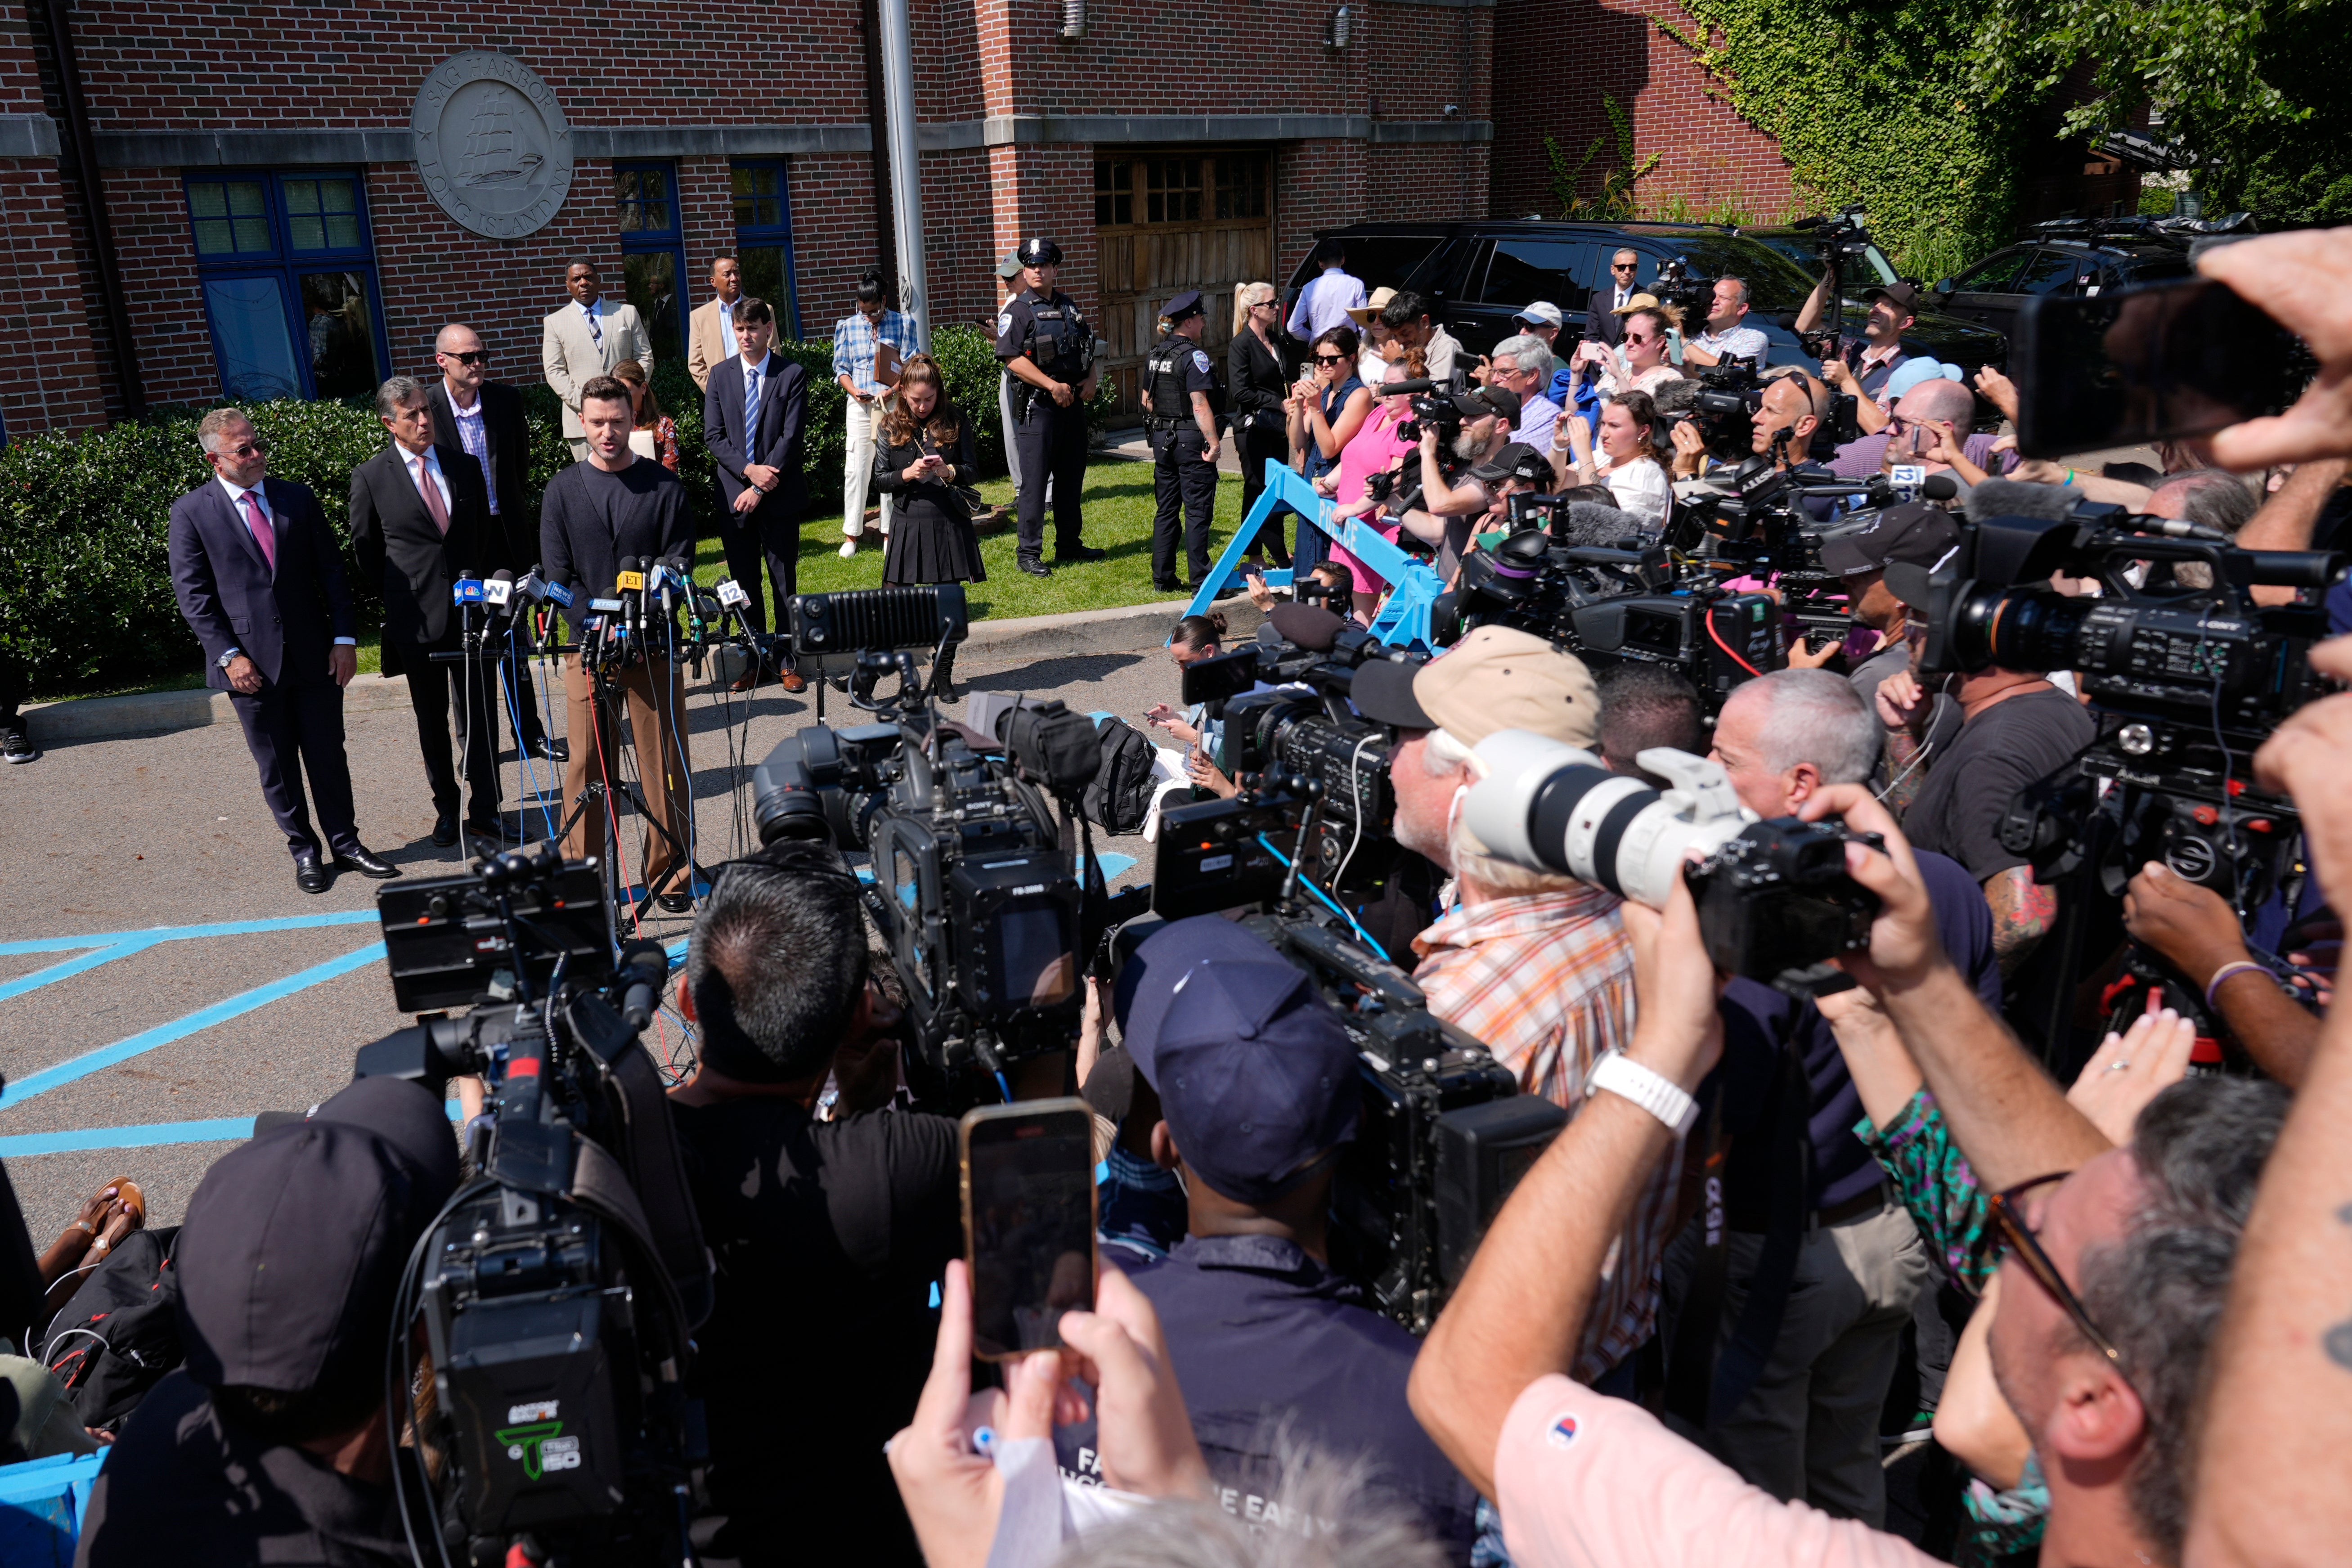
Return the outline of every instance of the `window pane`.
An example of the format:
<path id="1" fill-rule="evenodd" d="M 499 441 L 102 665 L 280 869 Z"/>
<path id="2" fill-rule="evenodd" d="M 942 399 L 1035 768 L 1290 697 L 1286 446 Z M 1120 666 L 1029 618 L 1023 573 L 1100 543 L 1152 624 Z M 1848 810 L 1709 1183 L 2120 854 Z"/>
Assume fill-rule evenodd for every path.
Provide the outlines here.
<path id="1" fill-rule="evenodd" d="M 305 273 L 299 277 L 315 397 L 325 398 L 362 395 L 373 392 L 378 384 L 371 315 L 363 276 L 354 271 Z"/>
<path id="2" fill-rule="evenodd" d="M 1955 291 L 1989 292 L 2004 292 L 2018 271 L 2021 261 L 2034 254 L 2030 250 L 2011 249 L 1999 252 L 1960 273 L 1955 279 Z"/>
<path id="3" fill-rule="evenodd" d="M 789 312 L 782 247 L 745 247 L 738 249 L 743 294 L 767 301 L 778 317 L 778 331 L 786 336 L 795 336 L 798 323 L 785 320 Z"/>
<path id="4" fill-rule="evenodd" d="M 1579 292 L 1572 280 L 1580 247 L 1572 241 L 1507 239 L 1496 242 L 1482 295 L 1484 303 L 1521 307 L 1541 300 L 1575 308 Z"/>
<path id="5" fill-rule="evenodd" d="M 200 256 L 219 256 L 268 254 L 274 248 L 268 228 L 263 188 L 259 181 L 192 181 L 188 187 L 196 247 Z"/>
<path id="6" fill-rule="evenodd" d="M 239 401 L 302 395 L 302 385 L 289 328 L 281 284 L 276 278 L 206 279 L 205 290 L 222 369 L 224 395 Z"/>
<path id="7" fill-rule="evenodd" d="M 2040 295 L 2056 294 L 2070 290 L 2078 274 L 2095 270 L 2095 264 L 2085 256 L 2066 251 L 2044 250 L 2037 255 L 2008 291 L 2019 293 Z"/>
<path id="8" fill-rule="evenodd" d="M 675 352 L 681 341 L 677 293 L 677 263 L 674 252 L 662 251 L 624 255 L 625 300 L 638 310 L 656 356 Z M 746 289 L 750 289 L 749 258 L 745 256 Z"/>
<path id="9" fill-rule="evenodd" d="M 1202 216 L 1201 161 L 1192 158 L 1153 160 L 1148 163 L 1148 220 L 1153 223 L 1174 223 L 1198 221 Z"/>
<path id="10" fill-rule="evenodd" d="M 1220 218 L 1264 217 L 1266 213 L 1266 162 L 1262 156 L 1223 157 L 1217 161 L 1215 216 Z"/>

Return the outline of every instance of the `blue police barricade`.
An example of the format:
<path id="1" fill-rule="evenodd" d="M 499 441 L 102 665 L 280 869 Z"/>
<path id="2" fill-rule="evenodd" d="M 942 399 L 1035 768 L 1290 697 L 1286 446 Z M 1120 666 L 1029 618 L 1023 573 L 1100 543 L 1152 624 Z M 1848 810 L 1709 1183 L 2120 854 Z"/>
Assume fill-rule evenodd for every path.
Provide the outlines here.
<path id="1" fill-rule="evenodd" d="M 91 1488 L 110 1449 L 102 1448 L 89 1456 L 59 1455 L 0 1468 L 0 1563 L 15 1568 L 71 1568 Z"/>
<path id="2" fill-rule="evenodd" d="M 1278 504 L 1286 504 L 1338 542 L 1391 585 L 1391 592 L 1370 627 L 1372 636 L 1386 644 L 1431 650 L 1431 608 L 1444 586 L 1434 572 L 1360 519 L 1334 521 L 1332 502 L 1317 492 L 1309 482 L 1283 464 L 1268 458 L 1265 487 L 1186 610 L 1188 615 L 1203 614 L 1228 584 L 1241 582 L 1236 567 L 1261 524 Z M 1293 574 L 1286 570 L 1264 574 L 1268 586 L 1289 586 Z"/>

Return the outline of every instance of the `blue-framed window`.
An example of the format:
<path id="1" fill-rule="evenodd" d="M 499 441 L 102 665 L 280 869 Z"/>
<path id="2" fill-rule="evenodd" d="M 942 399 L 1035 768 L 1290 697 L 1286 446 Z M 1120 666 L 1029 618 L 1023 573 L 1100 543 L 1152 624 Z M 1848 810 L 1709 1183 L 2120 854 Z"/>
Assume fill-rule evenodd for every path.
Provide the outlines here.
<path id="1" fill-rule="evenodd" d="M 205 310 L 224 395 L 241 401 L 282 397 L 331 398 L 373 395 L 390 362 L 376 279 L 364 185 L 358 171 L 190 173 L 184 182 Z"/>
<path id="2" fill-rule="evenodd" d="M 799 322 L 793 258 L 788 169 L 782 160 L 735 161 L 731 172 L 736 245 L 743 292 L 768 301 L 776 312 L 782 336 L 799 337 Z"/>
<path id="3" fill-rule="evenodd" d="M 685 274 L 681 216 L 675 166 L 667 163 L 617 163 L 614 165 L 614 195 L 625 274 L 623 293 L 643 320 L 656 356 L 672 353 L 683 357 L 687 351 L 688 311 L 681 290 Z"/>

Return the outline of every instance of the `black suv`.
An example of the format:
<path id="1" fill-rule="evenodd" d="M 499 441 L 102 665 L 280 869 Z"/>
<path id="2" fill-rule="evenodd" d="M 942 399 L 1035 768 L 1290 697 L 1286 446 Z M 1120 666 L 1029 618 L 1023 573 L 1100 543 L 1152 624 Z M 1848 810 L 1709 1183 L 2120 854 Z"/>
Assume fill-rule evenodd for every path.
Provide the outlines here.
<path id="1" fill-rule="evenodd" d="M 1384 286 L 1418 290 L 1432 300 L 1433 311 L 1473 354 L 1482 354 L 1512 331 L 1515 312 L 1540 299 L 1561 309 L 1566 338 L 1580 336 L 1591 293 L 1609 282 L 1609 258 L 1618 248 L 1632 248 L 1640 257 L 1639 286 L 1648 288 L 1664 260 L 1680 257 L 1694 279 L 1735 275 L 1749 283 L 1752 305 L 1749 322 L 1767 333 L 1770 364 L 1819 363 L 1804 353 L 1790 325 L 1812 290 L 1818 273 L 1810 264 L 1811 242 L 1790 230 L 1767 230 L 1766 235 L 1792 237 L 1808 262 L 1801 266 L 1776 244 L 1729 227 L 1671 224 L 1475 220 L 1449 223 L 1362 223 L 1323 232 L 1346 246 L 1349 270 L 1370 289 Z M 1936 311 L 1922 311 L 1905 341 L 1907 349 L 1970 369 L 2006 359 L 2003 334 Z M 1856 294 L 1879 279 L 1855 280 L 1847 302 L 1847 331 L 1858 336 L 1864 309 Z M 1310 258 L 1292 279 L 1293 293 L 1317 272 Z M 1694 334 L 1704 327 L 1693 320 L 1685 324 Z"/>
<path id="2" fill-rule="evenodd" d="M 2179 239 L 2135 226 L 2120 231 L 2063 222 L 2040 226 L 2036 237 L 2009 246 L 1933 286 L 1932 296 L 1944 310 L 2010 334 L 2027 299 L 2035 296 L 2091 296 L 2122 288 L 2186 279 L 2194 273 L 2188 247 Z"/>

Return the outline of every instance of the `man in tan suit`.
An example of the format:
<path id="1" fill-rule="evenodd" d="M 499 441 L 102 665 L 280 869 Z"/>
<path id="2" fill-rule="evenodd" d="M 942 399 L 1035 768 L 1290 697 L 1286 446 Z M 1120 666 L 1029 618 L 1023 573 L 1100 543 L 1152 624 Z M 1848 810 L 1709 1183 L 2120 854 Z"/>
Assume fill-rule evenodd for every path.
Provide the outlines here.
<path id="1" fill-rule="evenodd" d="M 741 271 L 737 258 L 730 254 L 715 257 L 709 279 L 715 298 L 690 313 L 688 367 L 698 389 L 706 390 L 712 367 L 736 356 L 739 351 L 731 319 L 732 307 L 741 293 Z"/>
<path id="2" fill-rule="evenodd" d="M 603 300 L 599 272 L 593 262 L 580 259 L 567 268 L 566 287 L 573 302 L 545 318 L 542 353 L 545 381 L 563 403 L 563 427 L 576 462 L 586 459 L 588 446 L 581 417 L 581 391 L 590 380 L 608 374 L 623 360 L 635 359 L 650 376 L 656 361 L 649 335 L 633 305 Z"/>

